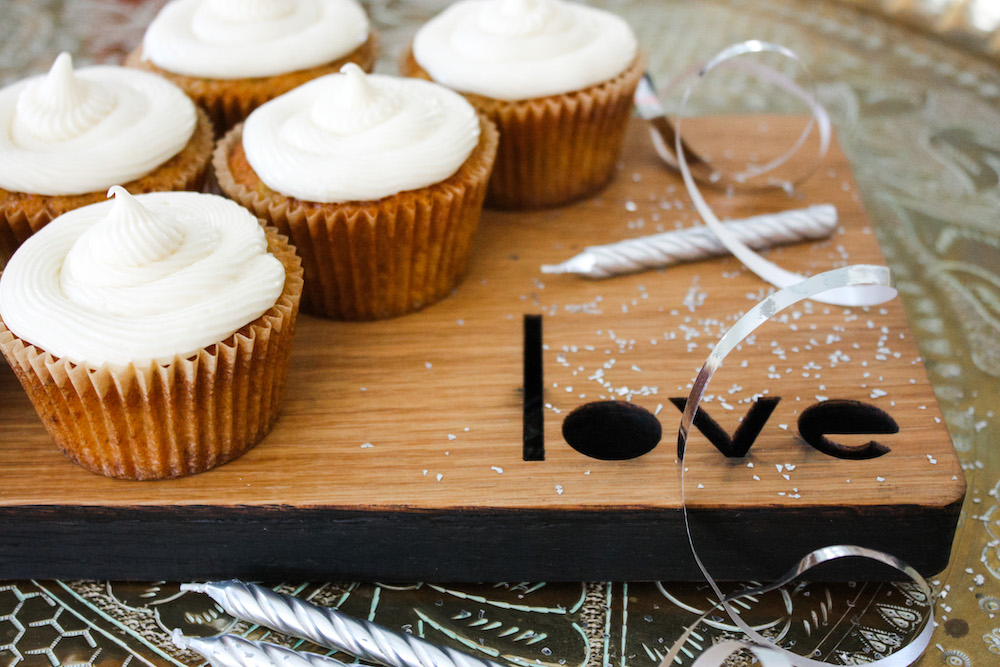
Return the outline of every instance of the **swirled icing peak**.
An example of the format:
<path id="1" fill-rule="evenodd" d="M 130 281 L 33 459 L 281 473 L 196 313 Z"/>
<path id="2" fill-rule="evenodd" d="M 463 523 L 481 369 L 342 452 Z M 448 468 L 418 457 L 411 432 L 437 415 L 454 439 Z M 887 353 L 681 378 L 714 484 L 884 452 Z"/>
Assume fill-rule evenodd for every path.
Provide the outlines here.
<path id="1" fill-rule="evenodd" d="M 457 90 L 505 100 L 521 100 L 579 90 L 615 77 L 627 68 L 636 56 L 637 46 L 635 35 L 623 19 L 609 12 L 561 0 L 459 0 L 420 28 L 413 41 L 413 55 L 417 62 L 434 80 Z"/>
<path id="2" fill-rule="evenodd" d="M 367 75 L 354 64 L 346 64 L 341 73 L 318 78 L 257 108 L 246 120 L 243 131 L 243 146 L 250 165 L 268 187 L 287 196 L 322 203 L 375 200 L 403 191 L 417 189 L 443 180 L 456 172 L 479 142 L 479 119 L 473 107 L 459 94 L 428 81 L 379 75 Z"/>
<path id="3" fill-rule="evenodd" d="M 343 85 L 321 93 L 311 107 L 310 114 L 311 120 L 319 127 L 331 132 L 343 135 L 355 134 L 377 126 L 398 112 L 402 103 L 399 97 L 392 90 L 378 91 L 374 88 L 361 68 L 353 63 L 348 63 L 341 70 L 344 75 Z"/>
<path id="4" fill-rule="evenodd" d="M 65 141 L 78 136 L 90 129 L 109 114 L 115 102 L 109 92 L 100 86 L 80 79 L 74 73 L 71 55 L 64 52 L 57 57 L 48 74 L 31 82 L 17 99 L 15 122 L 18 131 L 29 133 L 41 141 Z"/>
<path id="5" fill-rule="evenodd" d="M 196 122 L 195 105 L 177 86 L 156 75 L 122 67 L 102 66 L 74 70 L 70 54 L 61 53 L 47 74 L 26 79 L 0 90 L 0 126 L 8 130 L 0 133 L 0 187 L 12 191 L 46 195 L 73 195 L 105 190 L 112 185 L 131 181 L 146 175 L 181 151 L 192 137 Z"/>
<path id="6" fill-rule="evenodd" d="M 336 60 L 350 53 L 368 38 L 369 24 L 366 13 L 356 0 L 171 0 L 149 25 L 143 40 L 143 57 L 159 67 L 178 74 L 219 79 L 231 79 L 271 76 L 313 67 Z"/>
<path id="7" fill-rule="evenodd" d="M 113 200 L 80 208 L 59 217 L 34 235 L 17 250 L 0 277 L 0 312 L 7 327 L 16 335 L 54 355 L 79 364 L 123 366 L 170 360 L 223 340 L 272 306 L 282 291 L 286 273 L 280 262 L 267 252 L 265 235 L 256 218 L 240 206 L 222 197 L 190 192 L 156 193 L 132 196 L 122 187 L 112 187 Z"/>

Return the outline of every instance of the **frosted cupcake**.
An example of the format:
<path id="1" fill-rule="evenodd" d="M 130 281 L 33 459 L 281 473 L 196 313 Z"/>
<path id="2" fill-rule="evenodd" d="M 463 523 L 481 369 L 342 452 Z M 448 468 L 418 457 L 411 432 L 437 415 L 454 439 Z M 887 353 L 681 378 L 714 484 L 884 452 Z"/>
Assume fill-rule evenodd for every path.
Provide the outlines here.
<path id="1" fill-rule="evenodd" d="M 430 79 L 460 92 L 499 126 L 500 144 L 486 204 L 502 208 L 525 208 L 560 205 L 597 191 L 612 178 L 621 149 L 635 89 L 644 69 L 634 34 L 622 19 L 608 12 L 559 0 L 460 0 L 420 28 L 401 62 L 402 74 Z"/>
<path id="2" fill-rule="evenodd" d="M 0 269 L 17 246 L 59 214 L 104 199 L 110 186 L 123 183 L 131 192 L 201 189 L 213 147 L 213 132 L 210 121 L 179 88 L 157 76 L 127 68 L 107 66 L 89 67 L 74 71 L 70 54 L 59 54 L 48 74 L 25 79 L 0 90 L 0 159 Z"/>
<path id="3" fill-rule="evenodd" d="M 362 7 L 354 0 L 171 0 L 159 13 L 147 29 L 141 47 L 127 57 L 126 64 L 151 70 L 173 81 L 209 112 L 220 134 L 244 118 L 257 106 L 314 78 L 339 71 L 346 62 L 354 62 L 367 71 L 373 69 L 378 51 L 378 40 Z"/>
<path id="4" fill-rule="evenodd" d="M 0 277 L 0 347 L 52 437 L 70 459 L 97 473 L 129 479 L 153 479 L 198 473 L 237 457 L 258 442 L 273 425 L 282 396 L 302 282 L 299 261 L 284 237 L 264 228 L 245 209 L 222 197 L 191 192 L 159 193 L 131 196 L 121 187 L 113 187 L 114 200 L 83 207 L 59 217 L 20 247 Z"/>
<path id="5" fill-rule="evenodd" d="M 346 65 L 343 73 L 319 78 L 263 105 L 221 140 L 212 159 L 221 190 L 290 236 L 302 258 L 306 282 L 303 308 L 311 313 L 342 320 L 373 320 L 410 313 L 442 299 L 456 287 L 465 269 L 471 252 L 497 144 L 497 130 L 461 96 L 429 81 L 365 74 L 356 65 Z"/>

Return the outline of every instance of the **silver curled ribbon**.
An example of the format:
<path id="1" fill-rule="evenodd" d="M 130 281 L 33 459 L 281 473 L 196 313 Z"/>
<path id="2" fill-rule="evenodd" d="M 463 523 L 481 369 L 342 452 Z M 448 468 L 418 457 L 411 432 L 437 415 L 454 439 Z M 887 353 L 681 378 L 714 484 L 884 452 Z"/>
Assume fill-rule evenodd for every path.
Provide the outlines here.
<path id="1" fill-rule="evenodd" d="M 685 461 L 687 439 L 701 400 L 712 377 L 727 355 L 759 327 L 780 311 L 805 299 L 814 299 L 825 292 L 867 286 L 891 288 L 891 275 L 887 267 L 871 265 L 852 265 L 821 273 L 773 293 L 755 306 L 738 320 L 721 338 L 697 375 L 686 403 L 679 427 L 677 444 L 680 467 L 680 496 L 685 529 L 692 555 L 699 569 L 720 602 L 702 614 L 677 640 L 659 666 L 672 667 L 680 650 L 696 626 L 711 613 L 720 608 L 724 609 L 734 624 L 746 634 L 750 641 L 727 640 L 714 645 L 699 656 L 691 667 L 718 666 L 734 651 L 748 649 L 756 655 L 764 667 L 830 667 L 830 663 L 802 656 L 781 647 L 766 638 L 744 621 L 730 603 L 736 599 L 766 593 L 787 585 L 809 570 L 823 563 L 843 558 L 856 557 L 878 561 L 893 568 L 913 580 L 930 601 L 933 597 L 931 588 L 923 577 L 910 566 L 893 556 L 880 551 L 854 545 L 839 545 L 824 547 L 807 554 L 787 573 L 777 581 L 762 587 L 742 591 L 726 596 L 712 577 L 697 552 L 691 531 L 685 496 Z M 908 644 L 894 654 L 870 663 L 871 667 L 905 667 L 919 658 L 929 644 L 934 625 L 932 605 L 927 621 L 919 634 Z"/>
<path id="2" fill-rule="evenodd" d="M 730 603 L 735 600 L 772 591 L 788 584 L 822 563 L 844 558 L 864 558 L 881 562 L 913 580 L 930 601 L 933 597 L 930 586 L 916 570 L 890 554 L 860 546 L 846 545 L 827 546 L 805 555 L 784 577 L 765 586 L 724 595 L 697 553 L 690 527 L 685 492 L 685 459 L 687 439 L 706 387 L 726 356 L 750 334 L 778 312 L 805 299 L 841 306 L 869 306 L 883 303 L 897 296 L 887 267 L 870 265 L 851 265 L 807 277 L 786 270 L 748 248 L 720 222 L 700 192 L 689 164 L 689 155 L 699 172 L 701 181 L 712 168 L 686 146 L 682 136 L 682 119 L 694 84 L 719 65 L 737 66 L 735 59 L 749 53 L 774 52 L 802 64 L 796 54 L 785 47 L 756 40 L 731 45 L 699 67 L 683 72 L 667 89 L 687 80 L 674 131 L 666 135 L 657 131 L 655 122 L 651 127 L 657 150 L 665 160 L 664 136 L 673 140 L 673 157 L 699 215 L 727 249 L 758 276 L 778 288 L 739 319 L 721 338 L 695 378 L 678 430 L 678 449 L 681 505 L 687 537 L 694 561 L 720 602 L 703 613 L 673 645 L 659 667 L 672 667 L 683 645 L 698 624 L 716 609 L 723 608 L 734 624 L 742 630 L 749 640 L 727 640 L 714 645 L 700 655 L 691 667 L 718 666 L 735 651 L 749 649 L 765 667 L 830 667 L 830 663 L 802 656 L 777 645 L 747 624 Z M 800 149 L 815 126 L 819 129 L 820 149 L 816 163 L 793 182 L 768 181 L 788 191 L 811 174 L 827 152 L 832 132 L 828 114 L 815 97 L 776 71 L 758 64 L 739 63 L 738 67 L 769 80 L 803 101 L 813 114 L 811 120 L 790 150 L 768 163 L 734 175 L 733 182 L 742 184 L 783 164 Z M 915 662 L 929 645 L 934 625 L 932 604 L 927 621 L 919 634 L 901 650 L 871 663 L 872 667 L 904 667 Z M 656 94 L 648 89 L 637 95 L 641 115 L 649 121 Z M 706 180 L 717 184 L 722 179 L 715 171 Z"/>
<path id="3" fill-rule="evenodd" d="M 679 170 L 695 208 L 704 222 L 716 235 L 725 248 L 762 279 L 780 289 L 802 281 L 804 276 L 784 269 L 748 247 L 717 218 L 699 189 L 689 161 L 694 159 L 694 164 L 703 171 L 708 167 L 700 157 L 691 157 L 691 149 L 686 150 L 682 134 L 683 117 L 695 84 L 714 69 L 724 66 L 742 69 L 774 83 L 805 103 L 813 116 L 792 147 L 778 157 L 763 165 L 752 167 L 731 177 L 734 182 L 745 183 L 755 177 L 765 175 L 783 164 L 802 147 L 815 126 L 818 130 L 820 144 L 816 162 L 793 181 L 769 180 L 768 185 L 788 191 L 811 174 L 827 152 L 831 141 L 832 129 L 828 113 L 814 96 L 788 78 L 771 68 L 755 63 L 746 63 L 735 59 L 748 54 L 770 52 L 789 58 L 804 68 L 797 55 L 786 47 L 757 40 L 751 40 L 729 46 L 701 66 L 687 70 L 669 84 L 666 91 L 686 81 L 672 136 L 675 162 L 666 160 Z M 881 304 L 895 297 L 897 291 L 889 286 L 857 286 L 831 290 L 820 296 L 813 297 L 815 301 L 840 306 L 869 306 Z M 636 96 L 640 114 L 651 122 L 658 104 L 653 91 L 647 87 Z M 662 156 L 667 159 L 663 150 L 663 135 L 656 131 L 655 122 L 652 126 L 654 139 Z M 709 180 L 718 180 L 719 173 L 714 171 Z"/>

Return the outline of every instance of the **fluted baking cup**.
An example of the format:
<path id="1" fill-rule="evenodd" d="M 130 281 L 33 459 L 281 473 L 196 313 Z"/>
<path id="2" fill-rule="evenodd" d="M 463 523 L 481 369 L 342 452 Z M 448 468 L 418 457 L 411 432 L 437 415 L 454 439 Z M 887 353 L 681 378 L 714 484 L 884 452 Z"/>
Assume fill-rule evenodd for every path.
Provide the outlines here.
<path id="1" fill-rule="evenodd" d="M 55 218 L 71 210 L 107 200 L 107 189 L 88 193 L 72 195 L 44 195 L 10 191 L 0 188 L 0 268 L 6 263 L 20 244 Z M 124 184 L 112 183 L 108 186 L 121 185 L 132 194 L 137 194 L 162 191 L 201 191 L 205 183 L 214 144 L 214 128 L 207 114 L 196 107 L 197 119 L 193 133 L 185 147 L 177 154 L 146 175 Z"/>
<path id="2" fill-rule="evenodd" d="M 380 46 L 378 33 L 371 30 L 367 40 L 350 53 L 336 60 L 314 67 L 267 77 L 228 79 L 205 78 L 174 73 L 159 67 L 144 58 L 141 46 L 131 52 L 125 59 L 124 65 L 155 73 L 169 80 L 182 89 L 188 96 L 209 113 L 220 136 L 247 117 L 258 106 L 311 80 L 328 74 L 337 73 L 348 62 L 356 63 L 368 73 L 374 69 Z"/>
<path id="3" fill-rule="evenodd" d="M 505 101 L 468 93 L 462 93 L 474 106 L 497 124 L 500 134 L 500 144 L 486 199 L 486 206 L 503 209 L 527 209 L 562 205 L 594 193 L 606 185 L 613 176 L 620 156 L 631 111 L 633 94 L 643 73 L 645 59 L 639 55 L 629 67 L 615 78 L 579 91 L 517 101 Z M 407 49 L 399 62 L 403 75 L 432 80 Z"/>
<path id="4" fill-rule="evenodd" d="M 176 477 L 202 472 L 240 456 L 263 439 L 277 417 L 283 393 L 302 288 L 302 270 L 299 259 L 285 237 L 270 228 L 266 230 L 269 251 L 281 261 L 287 272 L 284 287 L 274 306 L 223 341 L 167 363 L 131 364 L 126 367 L 80 365 L 58 358 L 12 334 L 0 318 L 0 349 L 13 369 L 52 438 L 70 459 L 94 472 L 111 477 L 140 480 Z"/>
<path id="5" fill-rule="evenodd" d="M 456 173 L 439 183 L 369 202 L 323 203 L 307 202 L 279 194 L 262 183 L 246 161 L 242 146 L 242 125 L 233 128 L 218 144 L 213 162 L 220 188 L 225 194 L 287 234 L 298 249 L 305 270 L 304 311 L 337 320 L 371 320 L 389 318 L 416 311 L 444 298 L 457 286 L 467 267 L 497 146 L 497 131 L 490 121 L 480 116 L 480 142 Z"/>

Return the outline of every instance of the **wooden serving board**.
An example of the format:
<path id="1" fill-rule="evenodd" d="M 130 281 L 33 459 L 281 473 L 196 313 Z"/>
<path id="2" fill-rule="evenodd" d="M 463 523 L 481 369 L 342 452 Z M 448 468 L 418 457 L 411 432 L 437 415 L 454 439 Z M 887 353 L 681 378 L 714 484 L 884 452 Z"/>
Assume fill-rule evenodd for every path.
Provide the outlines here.
<path id="1" fill-rule="evenodd" d="M 540 265 L 562 261 L 588 246 L 699 223 L 679 179 L 658 162 L 644 126 L 634 121 L 616 179 L 597 196 L 563 208 L 522 213 L 485 211 L 469 275 L 451 297 L 417 314 L 375 323 L 337 323 L 301 315 L 282 415 L 264 442 L 242 458 L 208 473 L 162 482 L 126 482 L 98 477 L 69 462 L 52 444 L 9 368 L 0 368 L 0 578 L 196 579 L 213 577 L 426 580 L 633 580 L 698 578 L 683 526 L 675 442 L 680 413 L 668 399 L 684 396 L 715 341 L 771 289 L 730 257 L 598 281 L 541 274 Z M 965 488 L 962 473 L 898 299 L 881 307 L 845 309 L 807 301 L 778 315 L 729 357 L 710 385 L 703 408 L 731 434 L 756 393 L 782 399 L 745 458 L 726 458 L 697 431 L 690 438 L 686 487 L 695 545 L 716 578 L 774 578 L 812 548 L 847 542 L 888 551 L 928 574 L 945 567 Z M 788 269 L 811 274 L 847 263 L 884 263 L 845 158 L 836 146 L 795 197 L 778 192 L 731 196 L 708 193 L 719 217 L 741 217 L 823 203 L 836 204 L 842 227 L 831 240 L 771 250 L 769 256 Z M 654 413 L 664 432 L 662 443 L 647 454 L 624 461 L 597 460 L 572 449 L 560 434 L 565 415 L 587 402 L 626 399 Z M 831 457 L 806 444 L 795 426 L 802 410 L 826 398 L 864 401 L 889 413 L 901 428 L 896 435 L 836 437 L 859 444 L 874 437 L 891 450 L 877 459 L 855 461 Z M 526 314 L 542 315 L 544 460 L 526 462 L 523 455 L 523 321 Z M 708 118 L 712 132 L 697 141 L 702 150 L 723 152 L 766 126 L 771 141 L 787 147 L 801 129 L 800 118 Z M 887 572 L 852 565 L 809 576 L 883 576 Z"/>

